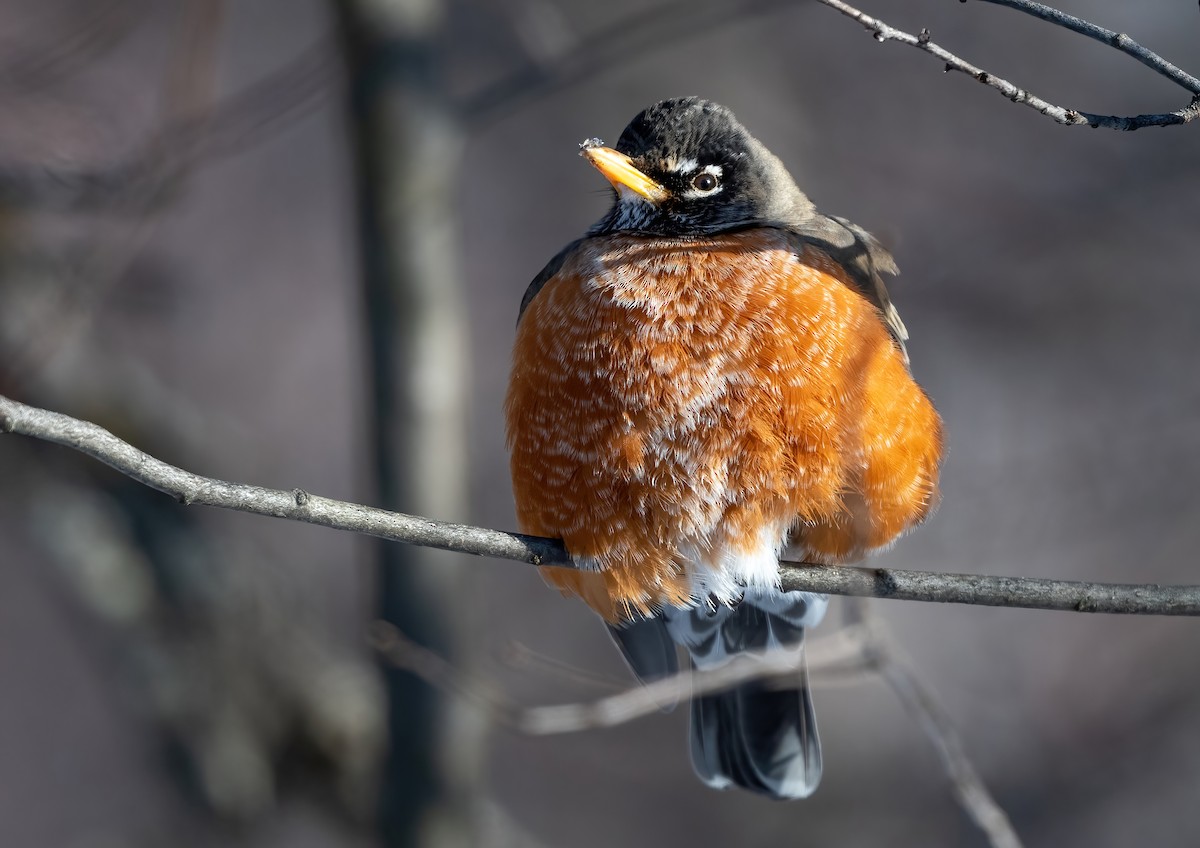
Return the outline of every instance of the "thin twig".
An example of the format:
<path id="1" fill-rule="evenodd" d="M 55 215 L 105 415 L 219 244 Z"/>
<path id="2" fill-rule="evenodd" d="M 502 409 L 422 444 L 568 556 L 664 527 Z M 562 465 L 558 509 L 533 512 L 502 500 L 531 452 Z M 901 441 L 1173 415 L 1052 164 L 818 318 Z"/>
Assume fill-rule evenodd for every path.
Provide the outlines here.
<path id="1" fill-rule="evenodd" d="M 985 2 L 1008 7 L 1091 38 L 1125 53 L 1194 94 L 1200 95 L 1200 79 L 1187 73 L 1167 60 L 1136 42 L 1127 35 L 1104 28 L 1046 5 L 1028 0 L 980 0 Z"/>
<path id="2" fill-rule="evenodd" d="M 439 689 L 471 701 L 517 731 L 529 735 L 555 735 L 614 727 L 659 712 L 663 705 L 724 691 L 749 681 L 792 681 L 797 673 L 797 652 L 779 650 L 729 663 L 713 669 L 684 671 L 642 686 L 627 688 L 615 694 L 587 702 L 527 707 L 518 705 L 489 685 L 470 679 L 442 657 L 407 638 L 395 627 L 385 622 L 376 622 L 371 635 L 371 643 L 392 665 L 409 671 Z M 848 628 L 846 633 L 826 638 L 839 641 L 838 647 L 830 651 L 830 659 L 837 663 L 843 663 L 845 653 L 860 654 L 863 636 L 861 629 Z M 814 645 L 813 656 L 821 656 L 824 650 Z M 813 663 L 815 669 L 824 670 L 826 663 Z"/>
<path id="3" fill-rule="evenodd" d="M 85 453 L 135 480 L 171 496 L 185 504 L 198 504 L 299 521 L 427 547 L 542 565 L 572 566 L 571 558 L 558 540 L 444 522 L 311 495 L 300 489 L 285 491 L 222 481 L 191 473 L 148 455 L 95 424 L 22 404 L 0 395 L 0 432 L 12 432 L 55 443 Z M 1157 584 L 1117 584 L 822 565 L 785 562 L 781 568 L 783 588 L 839 595 L 1081 612 L 1157 615 L 1200 616 L 1200 586 L 1165 586 Z"/>
<path id="4" fill-rule="evenodd" d="M 513 641 L 504 647 L 499 658 L 504 665 L 512 669 L 545 671 L 557 678 L 569 680 L 581 684 L 611 691 L 620 691 L 628 687 L 628 681 L 589 671 L 559 659 L 540 652 L 520 642 Z"/>
<path id="5" fill-rule="evenodd" d="M 861 649 L 864 636 L 861 628 L 844 627 L 830 634 L 819 638 L 807 645 L 808 669 L 811 677 L 838 683 L 854 682 L 852 678 L 862 679 L 862 674 L 866 668 Z M 546 670 L 557 677 L 585 685 L 616 691 L 628 689 L 628 680 L 592 672 L 535 650 L 519 642 L 511 642 L 501 654 L 501 661 L 513 668 Z"/>
<path id="6" fill-rule="evenodd" d="M 1057 106 L 994 74 L 981 69 L 933 42 L 927 29 L 916 35 L 898 29 L 840 0 L 816 0 L 821 3 L 862 24 L 879 42 L 896 41 L 929 53 L 945 63 L 945 70 L 957 70 L 996 90 L 1015 103 L 1026 105 L 1064 125 L 1086 125 L 1129 131 L 1150 126 L 1168 126 L 1186 123 L 1200 117 L 1200 82 L 1126 37 L 1120 35 L 1115 42 L 1106 42 L 1139 59 L 1182 86 L 1194 95 L 1189 104 L 1173 112 L 1125 117 L 1101 115 Z M 1090 28 L 1100 34 L 1108 31 L 1058 12 L 1052 22 L 1098 38 L 1091 30 L 1076 29 L 1068 20 Z M 1057 11 L 1043 6 L 1018 0 L 984 0 L 999 3 L 1034 14 L 1039 10 Z"/>
<path id="7" fill-rule="evenodd" d="M 875 669 L 894 691 L 908 712 L 915 717 L 935 747 L 951 782 L 957 800 L 972 820 L 987 836 L 993 848 L 1021 848 L 1021 842 L 1004 811 L 995 801 L 965 752 L 961 740 L 948 718 L 929 692 L 907 666 L 889 655 L 885 658 L 875 656 Z"/>
<path id="8" fill-rule="evenodd" d="M 959 805 L 986 837 L 993 848 L 1021 848 L 1022 844 L 1007 815 L 993 797 L 968 756 L 962 741 L 948 716 L 938 703 L 932 692 L 916 675 L 895 647 L 895 641 L 874 616 L 869 615 L 863 602 L 857 600 L 848 606 L 848 621 L 864 633 L 861 650 L 868 667 L 879 675 L 895 693 L 908 713 L 916 720 L 935 747 Z"/>

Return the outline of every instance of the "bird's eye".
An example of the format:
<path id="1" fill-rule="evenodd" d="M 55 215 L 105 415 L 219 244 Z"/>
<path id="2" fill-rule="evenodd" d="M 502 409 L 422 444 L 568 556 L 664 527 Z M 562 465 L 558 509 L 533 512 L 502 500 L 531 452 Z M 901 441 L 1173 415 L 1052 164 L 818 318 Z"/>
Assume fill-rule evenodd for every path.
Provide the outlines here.
<path id="1" fill-rule="evenodd" d="M 715 175 L 709 172 L 700 172 L 692 180 L 692 185 L 694 189 L 702 193 L 710 193 L 715 190 L 719 185 L 719 180 Z"/>

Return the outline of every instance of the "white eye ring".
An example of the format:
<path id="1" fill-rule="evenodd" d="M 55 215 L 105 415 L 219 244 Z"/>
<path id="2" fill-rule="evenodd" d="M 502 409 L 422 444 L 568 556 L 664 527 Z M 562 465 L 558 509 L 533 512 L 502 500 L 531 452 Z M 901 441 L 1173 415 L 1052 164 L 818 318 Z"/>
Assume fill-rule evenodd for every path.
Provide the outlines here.
<path id="1" fill-rule="evenodd" d="M 708 165 L 693 174 L 689 181 L 689 188 L 684 194 L 684 198 L 695 199 L 711 196 L 720 192 L 723 188 L 721 180 L 723 173 L 722 168 L 718 165 Z"/>

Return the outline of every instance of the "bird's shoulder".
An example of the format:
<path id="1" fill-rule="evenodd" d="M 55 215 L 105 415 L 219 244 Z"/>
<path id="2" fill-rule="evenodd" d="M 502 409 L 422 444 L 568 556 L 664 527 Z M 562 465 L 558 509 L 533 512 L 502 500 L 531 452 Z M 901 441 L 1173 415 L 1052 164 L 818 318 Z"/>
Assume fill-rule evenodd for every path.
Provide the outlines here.
<path id="1" fill-rule="evenodd" d="M 883 275 L 898 275 L 898 268 L 890 252 L 869 232 L 844 218 L 815 213 L 785 227 L 798 253 L 811 246 L 823 252 L 838 265 L 845 270 L 851 284 L 876 306 L 889 330 L 907 361 L 906 343 L 909 334 L 890 298 Z"/>
<path id="2" fill-rule="evenodd" d="M 529 305 L 550 280 L 561 270 L 568 259 L 579 247 L 586 240 L 586 236 L 572 241 L 559 251 L 543 268 L 533 279 L 527 287 L 521 301 L 517 319 L 519 323 Z"/>

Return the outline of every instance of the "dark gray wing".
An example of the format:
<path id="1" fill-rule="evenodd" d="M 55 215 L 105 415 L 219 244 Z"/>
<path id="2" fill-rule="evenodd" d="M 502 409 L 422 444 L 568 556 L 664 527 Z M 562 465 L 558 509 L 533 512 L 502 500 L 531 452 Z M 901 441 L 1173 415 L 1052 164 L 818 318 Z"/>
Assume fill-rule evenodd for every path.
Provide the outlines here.
<path id="1" fill-rule="evenodd" d="M 607 627 L 609 633 L 629 667 L 640 682 L 646 684 L 677 674 L 679 669 L 676 643 L 672 638 L 662 614 Z M 659 709 L 665 712 L 672 710 L 678 701 L 674 698 L 669 698 L 658 702 Z"/>
<path id="2" fill-rule="evenodd" d="M 892 256 L 872 235 L 862 228 L 843 218 L 814 213 L 799 223 L 790 224 L 788 228 L 794 235 L 828 253 L 833 260 L 847 269 L 860 291 L 872 300 L 879 309 L 907 364 L 908 358 L 905 344 L 909 334 L 891 300 L 881 274 L 897 275 L 898 269 Z"/>
<path id="3" fill-rule="evenodd" d="M 662 615 L 656 615 L 651 617 L 608 626 L 608 631 L 630 668 L 641 682 L 646 683 L 676 674 L 679 670 L 676 643 L 672 638 Z"/>
<path id="4" fill-rule="evenodd" d="M 561 268 L 570 254 L 583 242 L 585 238 L 580 238 L 570 243 L 551 259 L 547 265 L 537 274 L 527 288 L 522 298 L 518 315 L 518 324 L 525 310 L 545 285 Z"/>

